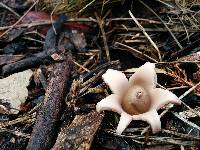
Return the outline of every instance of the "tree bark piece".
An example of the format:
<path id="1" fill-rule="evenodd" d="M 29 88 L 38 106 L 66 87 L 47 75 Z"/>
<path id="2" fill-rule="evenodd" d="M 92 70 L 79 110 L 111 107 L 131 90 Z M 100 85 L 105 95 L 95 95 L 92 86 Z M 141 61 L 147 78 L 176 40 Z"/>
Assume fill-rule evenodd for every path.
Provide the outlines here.
<path id="1" fill-rule="evenodd" d="M 95 134 L 99 127 L 103 118 L 104 114 L 99 114 L 98 112 L 94 111 L 90 112 L 90 113 L 82 115 L 77 115 L 70 125 L 69 127 L 64 127 L 62 128 L 60 133 L 59 134 L 56 142 L 52 150 L 64 150 L 68 149 L 73 150 L 89 150 L 90 147 L 94 138 Z"/>
<path id="2" fill-rule="evenodd" d="M 70 77 L 71 70 L 72 58 L 71 54 L 69 53 L 65 58 L 63 62 L 57 63 L 53 65 L 53 71 L 49 78 L 49 84 L 48 84 L 45 96 L 44 103 L 38 116 L 30 139 L 27 148 L 29 150 L 43 150 L 50 149 L 56 137 L 57 133 L 58 122 L 62 114 L 62 108 L 64 101 L 64 95 L 65 91 L 66 83 Z"/>

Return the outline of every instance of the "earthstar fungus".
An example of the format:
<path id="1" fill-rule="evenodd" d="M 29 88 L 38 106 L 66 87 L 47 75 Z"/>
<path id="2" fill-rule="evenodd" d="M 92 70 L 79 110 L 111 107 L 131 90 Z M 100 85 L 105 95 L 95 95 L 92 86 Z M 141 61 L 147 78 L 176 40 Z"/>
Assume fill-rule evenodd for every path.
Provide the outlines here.
<path id="1" fill-rule="evenodd" d="M 95 109 L 99 112 L 106 110 L 114 111 L 121 115 L 119 123 L 116 132 L 117 134 L 121 134 L 130 123 L 133 120 L 142 120 L 147 122 L 150 124 L 153 134 L 161 130 L 161 123 L 160 118 L 157 112 L 161 107 L 169 103 L 176 104 L 180 104 L 181 102 L 176 95 L 169 91 L 160 88 L 156 88 L 157 76 L 155 70 L 155 64 L 147 62 L 138 69 L 128 80 L 125 75 L 121 72 L 113 69 L 108 69 L 105 74 L 102 75 L 103 79 L 109 86 L 113 93 L 107 97 L 98 102 Z"/>

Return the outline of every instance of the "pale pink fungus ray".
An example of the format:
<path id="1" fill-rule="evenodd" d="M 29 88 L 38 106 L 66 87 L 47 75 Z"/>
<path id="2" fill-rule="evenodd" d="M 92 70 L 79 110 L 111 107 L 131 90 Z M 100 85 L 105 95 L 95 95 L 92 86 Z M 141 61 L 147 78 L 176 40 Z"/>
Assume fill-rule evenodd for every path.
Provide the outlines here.
<path id="1" fill-rule="evenodd" d="M 133 119 L 131 115 L 130 115 L 125 112 L 123 112 L 122 114 L 121 112 L 120 120 L 117 127 L 116 132 L 116 133 L 120 135 L 130 123 Z"/>
<path id="2" fill-rule="evenodd" d="M 140 67 L 138 69 L 129 79 L 129 83 L 132 85 L 142 85 L 144 87 L 149 87 L 149 86 L 153 88 L 157 87 L 156 86 L 157 80 L 157 76 L 155 70 L 155 64 L 148 62 L 146 63 Z"/>
<path id="3" fill-rule="evenodd" d="M 96 105 L 96 110 L 99 112 L 106 110 L 108 110 L 116 112 L 120 114 L 124 111 L 123 110 L 121 106 L 120 99 L 120 97 L 119 96 L 115 94 L 112 94 L 103 99 L 99 102 L 98 103 L 97 107 Z"/>
<path id="4" fill-rule="evenodd" d="M 137 115 L 133 115 L 132 118 L 132 120 L 142 120 L 148 122 L 151 127 L 153 133 L 156 133 L 161 130 L 161 124 L 160 117 L 157 112 L 156 110 L 152 110 L 150 111 L 149 111 L 145 113 Z"/>
<path id="5" fill-rule="evenodd" d="M 158 110 L 159 109 L 165 105 L 170 103 L 175 104 L 181 104 L 181 102 L 177 96 L 168 90 L 163 89 L 159 88 L 154 88 L 156 89 L 149 89 L 150 94 L 149 94 L 151 97 L 151 105 L 150 109 L 154 109 Z"/>
<path id="6" fill-rule="evenodd" d="M 106 83 L 107 83 L 114 94 L 116 94 L 120 95 L 124 93 L 129 87 L 128 79 L 126 78 L 125 74 L 119 71 L 111 69 L 108 69 L 105 74 L 102 75 L 102 77 L 105 82 Z"/>

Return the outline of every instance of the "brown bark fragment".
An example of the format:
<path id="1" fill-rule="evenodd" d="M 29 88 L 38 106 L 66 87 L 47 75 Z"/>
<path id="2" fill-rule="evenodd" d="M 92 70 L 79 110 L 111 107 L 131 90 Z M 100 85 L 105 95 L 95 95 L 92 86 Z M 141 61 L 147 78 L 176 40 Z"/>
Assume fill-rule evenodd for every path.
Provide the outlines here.
<path id="1" fill-rule="evenodd" d="M 90 112 L 90 113 L 82 115 L 77 115 L 70 125 L 69 127 L 63 127 L 60 132 L 58 136 L 57 140 L 52 150 L 64 150 L 68 149 L 73 150 L 89 150 L 90 147 L 96 132 L 100 125 L 104 115 L 99 113 L 95 111 Z"/>

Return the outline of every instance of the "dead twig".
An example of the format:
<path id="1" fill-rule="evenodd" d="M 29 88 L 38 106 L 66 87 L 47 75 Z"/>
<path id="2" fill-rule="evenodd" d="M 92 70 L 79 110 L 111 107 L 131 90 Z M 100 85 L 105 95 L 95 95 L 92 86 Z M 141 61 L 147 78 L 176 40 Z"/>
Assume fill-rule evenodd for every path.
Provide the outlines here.
<path id="1" fill-rule="evenodd" d="M 20 18 L 20 15 L 12 9 L 6 5 L 4 3 L 0 2 L 0 5 L 5 8 L 11 12 L 19 18 Z"/>
<path id="2" fill-rule="evenodd" d="M 172 144 L 185 145 L 189 145 L 193 144 L 198 143 L 200 139 L 197 137 L 188 136 L 184 134 L 177 134 L 178 138 L 170 136 L 166 136 L 162 137 L 158 136 L 148 136 L 148 137 L 141 135 L 120 135 L 115 133 L 115 131 L 111 130 L 107 131 L 107 133 L 108 133 L 118 137 L 134 139 L 137 143 L 148 145 L 163 144 Z M 184 137 L 185 135 L 185 139 L 181 137 Z M 146 140 L 146 142 L 143 141 Z M 172 132 L 167 132 L 170 133 Z"/>
<path id="3" fill-rule="evenodd" d="M 161 132 L 173 135 L 186 139 L 191 140 L 200 140 L 200 137 L 190 135 L 177 132 L 164 129 L 162 129 Z"/>
<path id="4" fill-rule="evenodd" d="M 90 72 L 90 70 L 84 67 L 84 66 L 73 60 L 73 63 L 82 69 L 88 72 Z"/>
<path id="5" fill-rule="evenodd" d="M 175 36 L 171 31 L 164 21 L 155 13 L 152 9 L 141 0 L 137 0 L 142 4 L 154 14 L 163 24 L 170 34 L 175 41 L 181 50 L 182 49 L 184 48 L 182 46 Z"/>
<path id="6" fill-rule="evenodd" d="M 25 116 L 18 117 L 17 119 L 9 121 L 1 122 L 0 123 L 0 128 L 4 128 L 9 126 L 14 125 L 18 123 L 22 123 L 27 121 L 28 120 L 32 119 L 34 122 L 35 119 L 34 118 L 36 117 L 36 113 L 32 113 L 34 114 L 30 114 Z"/>
<path id="7" fill-rule="evenodd" d="M 133 20 L 136 24 L 141 30 L 143 33 L 147 38 L 152 45 L 156 50 L 158 54 L 159 61 L 162 61 L 162 57 L 161 56 L 160 51 L 157 46 L 151 38 L 147 33 L 140 23 L 139 23 L 130 10 L 129 9 L 129 14 L 132 18 Z"/>
<path id="8" fill-rule="evenodd" d="M 57 4 L 54 8 L 50 15 L 50 18 L 52 23 L 52 27 L 55 33 L 56 35 L 57 33 L 55 27 L 54 27 L 53 14 L 56 10 L 57 8 L 60 4 L 61 3 L 57 3 Z"/>
<path id="9" fill-rule="evenodd" d="M 177 113 L 172 112 L 174 116 L 175 116 L 181 120 L 185 123 L 189 125 L 194 128 L 195 128 L 200 131 L 200 127 L 192 122 L 188 120 L 185 118 L 184 118 Z"/>
<path id="10" fill-rule="evenodd" d="M 78 11 L 78 15 L 79 14 L 82 12 L 88 7 L 93 4 L 96 0 L 92 0 L 92 1 L 88 3 L 88 4 Z"/>
<path id="11" fill-rule="evenodd" d="M 144 30 L 147 32 L 170 32 L 165 28 L 159 27 L 153 28 L 149 28 L 145 27 L 147 28 L 144 27 Z M 125 31 L 123 32 L 128 31 L 128 32 L 135 31 L 141 31 L 141 29 L 137 27 L 127 27 L 125 28 L 127 29 L 118 27 L 114 29 L 116 30 Z M 169 30 L 173 31 L 171 32 L 185 32 L 185 29 L 183 28 L 174 28 Z M 196 33 L 200 32 L 200 31 L 199 29 L 195 29 L 189 28 L 191 29 L 187 29 L 187 32 L 192 33 Z"/>
<path id="12" fill-rule="evenodd" d="M 32 5 L 24 14 L 24 15 L 19 18 L 18 21 L 17 21 L 8 29 L 0 35 L 0 39 L 1 38 L 10 31 L 19 23 L 23 20 L 23 19 L 28 13 L 39 1 L 40 0 L 36 0 Z"/>
<path id="13" fill-rule="evenodd" d="M 47 20 L 43 20 L 45 21 L 34 21 L 30 23 L 25 23 L 17 25 L 16 25 L 12 28 L 16 28 L 25 27 L 30 28 L 32 27 L 46 25 L 50 25 L 56 21 Z M 93 22 L 97 23 L 97 20 L 93 18 L 71 18 L 65 22 Z M 133 19 L 131 18 L 113 18 L 111 19 L 106 19 L 105 22 L 118 21 L 128 21 Z M 142 21 L 144 21 L 156 24 L 160 24 L 159 22 L 152 20 L 141 18 L 137 18 L 137 20 Z M 167 30 L 161 28 L 155 29 L 151 29 L 145 28 L 146 31 L 152 30 L 154 31 L 167 32 Z M 4 26 L 0 27 L 0 31 L 5 30 L 6 30 L 12 27 L 13 25 L 9 26 Z M 188 32 L 199 32 L 199 30 L 195 29 L 188 29 Z M 184 29 L 172 29 L 172 31 L 183 32 L 184 32 Z M 138 30 L 140 29 L 138 28 L 133 28 L 133 30 L 139 31 Z M 132 31 L 130 30 L 132 30 L 132 28 L 128 30 Z"/>
<path id="14" fill-rule="evenodd" d="M 105 51 L 106 51 L 107 58 L 110 63 L 110 59 L 109 48 L 107 44 L 107 40 L 105 30 L 104 32 L 103 23 L 104 25 L 103 20 L 100 19 L 97 15 L 96 13 L 95 15 L 97 19 L 97 22 L 101 31 L 103 39 Z"/>
<path id="15" fill-rule="evenodd" d="M 23 133 L 19 131 L 12 130 L 5 128 L 0 127 L 0 134 L 1 132 L 5 134 L 4 132 L 7 132 L 13 134 L 13 135 L 27 138 L 30 138 L 30 134 Z"/>
<path id="16" fill-rule="evenodd" d="M 135 53 L 139 54 L 141 57 L 145 57 L 147 59 L 152 61 L 153 62 L 158 63 L 158 61 L 151 57 L 133 48 L 127 45 L 117 42 L 114 43 L 117 45 L 119 45 L 124 47 L 128 49 L 127 50 L 133 54 L 135 57 Z"/>

